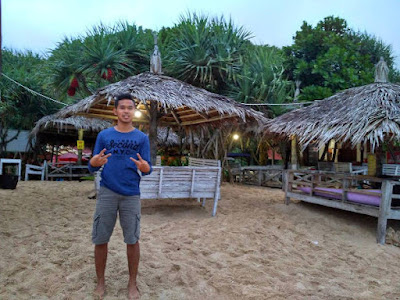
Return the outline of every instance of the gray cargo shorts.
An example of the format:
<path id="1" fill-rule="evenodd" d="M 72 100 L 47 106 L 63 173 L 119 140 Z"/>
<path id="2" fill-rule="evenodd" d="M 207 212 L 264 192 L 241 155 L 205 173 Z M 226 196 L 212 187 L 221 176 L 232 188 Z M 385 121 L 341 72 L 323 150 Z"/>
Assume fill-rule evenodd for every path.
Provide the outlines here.
<path id="1" fill-rule="evenodd" d="M 101 186 L 97 196 L 96 207 L 94 217 L 92 235 L 92 242 L 97 245 L 108 243 L 112 234 L 116 221 L 118 211 L 119 213 L 120 224 L 122 228 L 124 237 L 124 242 L 127 244 L 135 244 L 139 240 L 140 234 L 141 204 L 139 195 L 127 196 L 116 193 L 105 187 Z"/>

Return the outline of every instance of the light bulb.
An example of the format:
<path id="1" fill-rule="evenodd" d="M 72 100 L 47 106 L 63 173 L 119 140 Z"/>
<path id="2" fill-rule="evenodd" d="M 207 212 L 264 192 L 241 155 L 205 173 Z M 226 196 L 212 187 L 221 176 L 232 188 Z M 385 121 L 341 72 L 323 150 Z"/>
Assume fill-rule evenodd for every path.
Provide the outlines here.
<path id="1" fill-rule="evenodd" d="M 134 114 L 134 115 L 136 118 L 140 118 L 142 116 L 142 112 L 138 110 L 136 110 Z"/>

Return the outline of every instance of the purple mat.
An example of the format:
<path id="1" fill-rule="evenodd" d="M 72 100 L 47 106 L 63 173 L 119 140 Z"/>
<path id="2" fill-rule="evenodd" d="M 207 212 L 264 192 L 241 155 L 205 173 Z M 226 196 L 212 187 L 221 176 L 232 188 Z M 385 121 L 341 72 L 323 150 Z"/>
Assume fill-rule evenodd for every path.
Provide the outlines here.
<path id="1" fill-rule="evenodd" d="M 348 200 L 353 202 L 371 205 L 378 206 L 380 205 L 381 197 L 381 190 L 374 190 L 372 189 L 367 191 L 375 194 L 376 192 L 377 196 L 364 194 L 355 192 L 347 192 L 347 198 Z M 316 187 L 313 195 L 324 197 L 325 198 L 342 200 L 342 189 L 328 188 Z M 310 187 L 298 187 L 298 189 L 308 194 L 310 193 L 311 189 Z M 330 194 L 325 192 L 331 192 L 336 194 Z"/>

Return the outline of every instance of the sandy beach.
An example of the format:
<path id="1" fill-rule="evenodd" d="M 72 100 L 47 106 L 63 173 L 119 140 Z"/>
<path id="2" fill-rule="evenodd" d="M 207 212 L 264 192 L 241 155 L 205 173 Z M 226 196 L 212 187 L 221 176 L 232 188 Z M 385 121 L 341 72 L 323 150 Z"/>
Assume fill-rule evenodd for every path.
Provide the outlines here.
<path id="1" fill-rule="evenodd" d="M 299 202 L 283 205 L 283 193 L 277 189 L 233 185 L 225 183 L 222 187 L 222 196 L 216 217 L 211 217 L 211 199 L 203 209 L 195 200 L 143 200 L 142 205 L 141 259 L 139 269 L 138 285 L 143 299 L 400 299 L 400 248 L 392 245 L 380 245 L 375 242 L 377 219 L 370 217 Z M 93 247 L 90 236 L 95 200 L 87 198 L 93 194 L 93 182 L 48 182 L 30 181 L 19 182 L 16 190 L 0 190 L 0 299 L 91 299 L 95 283 Z M 120 227 L 118 222 L 110 242 L 106 275 L 107 291 L 105 299 L 125 299 L 128 274 L 124 244 Z M 398 222 L 391 222 L 392 227 L 399 227 Z"/>

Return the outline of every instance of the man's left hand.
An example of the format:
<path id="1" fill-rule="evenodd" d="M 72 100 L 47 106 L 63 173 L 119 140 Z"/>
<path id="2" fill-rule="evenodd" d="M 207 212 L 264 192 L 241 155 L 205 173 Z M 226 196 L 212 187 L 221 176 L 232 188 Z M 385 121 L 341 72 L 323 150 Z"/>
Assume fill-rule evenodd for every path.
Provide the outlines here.
<path id="1" fill-rule="evenodd" d="M 146 173 L 150 171 L 150 166 L 147 161 L 142 158 L 138 152 L 137 154 L 138 160 L 134 159 L 135 158 L 130 157 L 130 161 L 131 160 L 135 163 L 137 167 L 141 172 Z"/>

